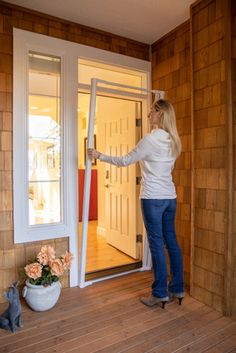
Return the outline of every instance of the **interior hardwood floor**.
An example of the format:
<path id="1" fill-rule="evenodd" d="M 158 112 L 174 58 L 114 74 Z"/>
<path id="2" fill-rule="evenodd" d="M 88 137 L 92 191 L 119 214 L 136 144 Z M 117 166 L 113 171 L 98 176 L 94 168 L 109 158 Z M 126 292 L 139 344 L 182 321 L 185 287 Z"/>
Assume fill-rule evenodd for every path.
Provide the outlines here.
<path id="1" fill-rule="evenodd" d="M 96 229 L 97 227 L 97 221 L 89 221 L 88 230 L 87 256 L 86 263 L 86 273 L 100 270 L 112 267 L 121 266 L 127 264 L 131 264 L 136 262 L 140 260 L 135 260 L 129 256 L 108 244 L 103 236 L 97 235 Z M 79 231 L 81 235 L 82 231 L 82 223 L 79 223 Z"/>
<path id="2" fill-rule="evenodd" d="M 82 289 L 78 287 L 63 289 L 59 301 L 54 308 L 46 312 L 32 312 L 22 300 L 22 316 L 24 327 L 17 330 L 15 334 L 0 329 L 0 352 L 29 353 L 68 353 L 154 353 L 198 353 L 202 352 L 209 353 L 231 353 L 236 352 L 236 321 L 226 317 L 187 295 L 180 307 L 177 302 L 172 302 L 166 305 L 165 310 L 158 306 L 150 308 L 145 306 L 139 301 L 139 297 L 149 293 L 152 279 L 150 271 L 135 273 L 97 283 Z M 0 304 L 0 313 L 6 308 L 7 304 Z"/>

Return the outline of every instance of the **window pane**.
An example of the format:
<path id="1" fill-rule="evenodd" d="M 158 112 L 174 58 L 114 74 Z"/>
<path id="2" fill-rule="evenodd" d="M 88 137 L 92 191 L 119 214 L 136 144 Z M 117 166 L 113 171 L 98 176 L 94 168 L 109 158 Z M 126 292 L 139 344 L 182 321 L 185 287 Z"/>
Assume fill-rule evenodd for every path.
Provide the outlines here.
<path id="1" fill-rule="evenodd" d="M 78 79 L 79 83 L 87 84 L 91 85 L 91 79 L 94 78 L 125 85 L 137 87 L 142 87 L 142 79 L 141 74 L 132 72 L 133 73 L 123 72 L 119 71 L 112 66 L 105 64 L 101 64 L 95 63 L 91 61 L 85 60 L 80 59 L 78 67 Z M 105 85 L 100 83 L 98 87 L 104 87 L 114 89 L 124 90 L 126 91 L 139 93 L 138 89 L 132 90 L 134 89 L 128 89 L 124 87 L 120 87 Z"/>
<path id="2" fill-rule="evenodd" d="M 62 222 L 61 201 L 61 139 L 60 90 L 60 58 L 51 56 L 42 55 L 37 53 L 29 52 L 29 87 L 28 110 L 28 169 L 29 191 L 29 225 Z"/>

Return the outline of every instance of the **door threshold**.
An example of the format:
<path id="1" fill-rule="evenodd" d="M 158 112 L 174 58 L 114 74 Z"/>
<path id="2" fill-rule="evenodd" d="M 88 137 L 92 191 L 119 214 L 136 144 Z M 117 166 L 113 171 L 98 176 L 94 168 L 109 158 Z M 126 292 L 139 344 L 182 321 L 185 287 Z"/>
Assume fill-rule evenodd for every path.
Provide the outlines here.
<path id="1" fill-rule="evenodd" d="M 134 263 L 122 265 L 121 266 L 111 267 L 99 270 L 87 272 L 85 275 L 85 281 L 90 281 L 96 279 L 113 275 L 118 274 L 125 272 L 134 270 L 142 267 L 142 261 L 139 261 Z"/>

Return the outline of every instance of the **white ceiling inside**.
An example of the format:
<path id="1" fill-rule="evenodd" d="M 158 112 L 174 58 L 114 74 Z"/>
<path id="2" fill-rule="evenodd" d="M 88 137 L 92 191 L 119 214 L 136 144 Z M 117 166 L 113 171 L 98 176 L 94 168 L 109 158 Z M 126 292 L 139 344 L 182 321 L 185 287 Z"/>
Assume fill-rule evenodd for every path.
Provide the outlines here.
<path id="1" fill-rule="evenodd" d="M 7 2 L 28 8 L 45 13 L 74 22 L 109 32 L 145 43 L 151 44 L 177 26 L 189 18 L 190 4 L 196 0 L 103 0 L 19 0 L 7 0 Z"/>

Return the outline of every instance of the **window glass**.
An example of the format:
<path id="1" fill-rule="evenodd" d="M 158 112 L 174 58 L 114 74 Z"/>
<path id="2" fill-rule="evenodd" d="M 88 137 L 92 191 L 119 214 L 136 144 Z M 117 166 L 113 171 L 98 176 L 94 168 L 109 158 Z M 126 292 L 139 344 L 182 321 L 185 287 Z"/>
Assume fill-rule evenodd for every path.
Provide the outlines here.
<path id="1" fill-rule="evenodd" d="M 29 202 L 29 224 L 32 225 L 52 223 L 62 222 L 61 199 L 61 115 L 60 108 L 61 96 L 60 92 L 61 64 L 60 58 L 52 56 L 29 52 L 29 75 L 28 80 L 29 84 L 28 109 L 28 180 Z"/>
<path id="2" fill-rule="evenodd" d="M 78 79 L 79 83 L 86 84 L 91 84 L 91 78 L 95 78 L 118 84 L 137 87 L 142 87 L 142 78 L 139 72 L 135 73 L 128 70 L 124 70 L 124 71 L 116 69 L 112 66 L 105 64 L 101 64 L 95 63 L 91 61 L 85 60 L 80 59 L 78 67 Z M 99 83 L 99 87 L 104 87 L 112 89 L 122 90 L 130 92 L 139 92 L 138 89 L 128 89 L 125 87 L 104 85 L 103 83 Z"/>

